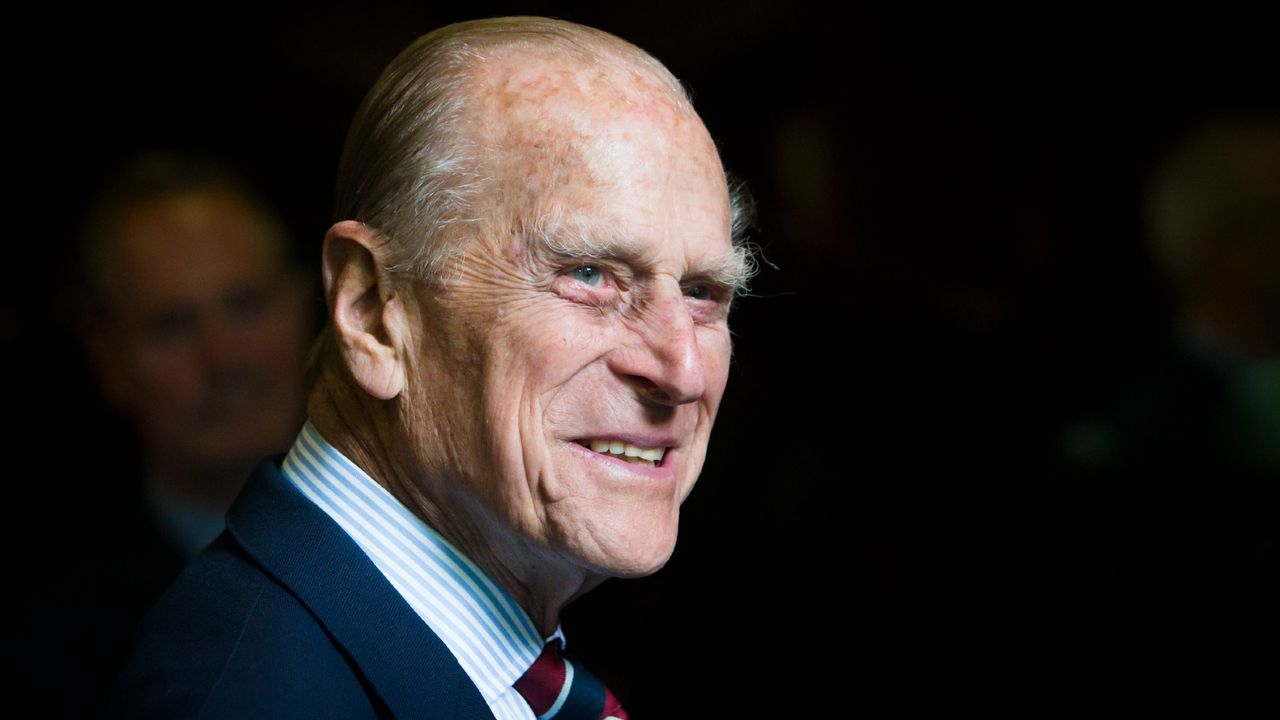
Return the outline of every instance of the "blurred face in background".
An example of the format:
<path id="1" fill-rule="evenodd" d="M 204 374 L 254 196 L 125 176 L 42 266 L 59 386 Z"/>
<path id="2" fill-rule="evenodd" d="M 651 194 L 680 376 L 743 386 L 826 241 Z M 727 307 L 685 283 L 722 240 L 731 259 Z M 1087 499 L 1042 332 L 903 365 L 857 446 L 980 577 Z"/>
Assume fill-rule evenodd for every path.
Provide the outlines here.
<path id="1" fill-rule="evenodd" d="M 286 450 L 301 423 L 304 399 L 303 364 L 311 330 L 304 282 L 286 268 L 281 239 L 273 237 L 257 211 L 230 191 L 192 191 L 163 197 L 124 209 L 110 231 L 99 267 L 103 320 L 92 343 L 107 400 L 135 420 L 148 458 L 215 471 L 250 466 L 270 454 Z"/>

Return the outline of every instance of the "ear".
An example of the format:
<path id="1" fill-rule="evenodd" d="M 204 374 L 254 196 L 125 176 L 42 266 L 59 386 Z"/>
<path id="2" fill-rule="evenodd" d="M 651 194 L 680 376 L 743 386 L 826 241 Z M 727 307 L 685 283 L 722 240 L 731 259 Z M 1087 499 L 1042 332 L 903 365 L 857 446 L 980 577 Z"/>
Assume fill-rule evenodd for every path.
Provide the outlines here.
<path id="1" fill-rule="evenodd" d="M 322 272 L 329 317 L 341 356 L 354 379 L 365 392 L 378 399 L 390 400 L 404 389 L 406 372 L 401 352 L 410 336 L 402 302 L 385 268 L 384 240 L 374 229 L 355 221 L 342 221 L 330 228 L 323 243 Z"/>

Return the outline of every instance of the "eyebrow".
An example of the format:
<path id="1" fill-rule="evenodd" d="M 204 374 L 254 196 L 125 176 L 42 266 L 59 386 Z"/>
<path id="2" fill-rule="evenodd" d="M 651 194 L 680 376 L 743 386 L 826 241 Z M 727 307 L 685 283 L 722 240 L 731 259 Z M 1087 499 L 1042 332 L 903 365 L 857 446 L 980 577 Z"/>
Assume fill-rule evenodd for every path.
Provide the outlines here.
<path id="1" fill-rule="evenodd" d="M 585 227 L 549 222 L 544 219 L 524 229 L 526 242 L 560 257 L 591 259 L 617 258 L 635 265 L 644 265 L 644 249 L 634 241 L 610 231 L 599 232 Z M 746 291 L 750 278 L 755 274 L 755 265 L 748 247 L 735 244 L 728 251 L 699 262 L 697 266 L 689 269 L 682 280 L 692 279 L 710 283 L 729 290 L 736 296 Z"/>

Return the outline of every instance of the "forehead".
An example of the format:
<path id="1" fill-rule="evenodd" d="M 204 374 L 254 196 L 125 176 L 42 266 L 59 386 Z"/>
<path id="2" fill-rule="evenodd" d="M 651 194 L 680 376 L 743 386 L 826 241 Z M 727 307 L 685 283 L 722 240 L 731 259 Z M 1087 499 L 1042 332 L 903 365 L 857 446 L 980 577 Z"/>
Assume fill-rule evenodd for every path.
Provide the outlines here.
<path id="1" fill-rule="evenodd" d="M 703 125 L 686 101 L 649 68 L 634 60 L 613 56 L 557 56 L 510 49 L 486 58 L 473 77 L 471 123 L 482 147 L 490 151 L 520 154 L 530 159 L 545 158 L 560 162 L 571 161 L 576 149 L 595 138 L 617 136 L 629 132 L 644 132 L 653 148 L 666 147 L 675 142 L 694 143 L 707 138 Z"/>
<path id="2" fill-rule="evenodd" d="M 190 192 L 166 196 L 126 208 L 114 224 L 104 249 L 103 266 L 108 293 L 121 305 L 174 302 L 216 293 L 227 287 L 275 270 L 281 261 L 282 251 L 254 209 L 232 193 Z"/>
<path id="3" fill-rule="evenodd" d="M 493 196 L 511 221 L 521 222 L 555 216 L 554 220 L 581 226 L 592 224 L 638 239 L 669 235 L 677 225 L 683 235 L 726 247 L 730 244 L 728 194 L 718 153 L 700 119 L 684 99 L 651 68 L 634 59 L 609 55 L 598 57 L 548 57 L 545 53 L 513 51 L 488 57 L 474 79 L 472 117 L 479 153 L 497 187 Z"/>

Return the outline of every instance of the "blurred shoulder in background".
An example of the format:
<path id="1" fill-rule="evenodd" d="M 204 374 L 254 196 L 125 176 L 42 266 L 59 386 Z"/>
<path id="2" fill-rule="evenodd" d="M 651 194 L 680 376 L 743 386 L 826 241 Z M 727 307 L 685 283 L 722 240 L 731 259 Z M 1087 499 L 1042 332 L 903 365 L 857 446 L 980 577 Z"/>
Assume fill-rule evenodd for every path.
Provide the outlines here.
<path id="1" fill-rule="evenodd" d="M 1063 432 L 1058 468 L 1045 496 L 1045 580 L 1056 643 L 1074 658 L 1092 657 L 1102 647 L 1113 661 L 1152 660 L 1198 666 L 1210 657 L 1228 659 L 1274 648 L 1280 632 L 1274 609 L 1280 599 L 1280 550 L 1276 518 L 1280 468 L 1280 117 L 1217 114 L 1192 127 L 1153 162 L 1146 187 L 1145 224 L 1152 261 L 1165 280 L 1171 302 L 1169 329 L 1121 392 Z"/>

